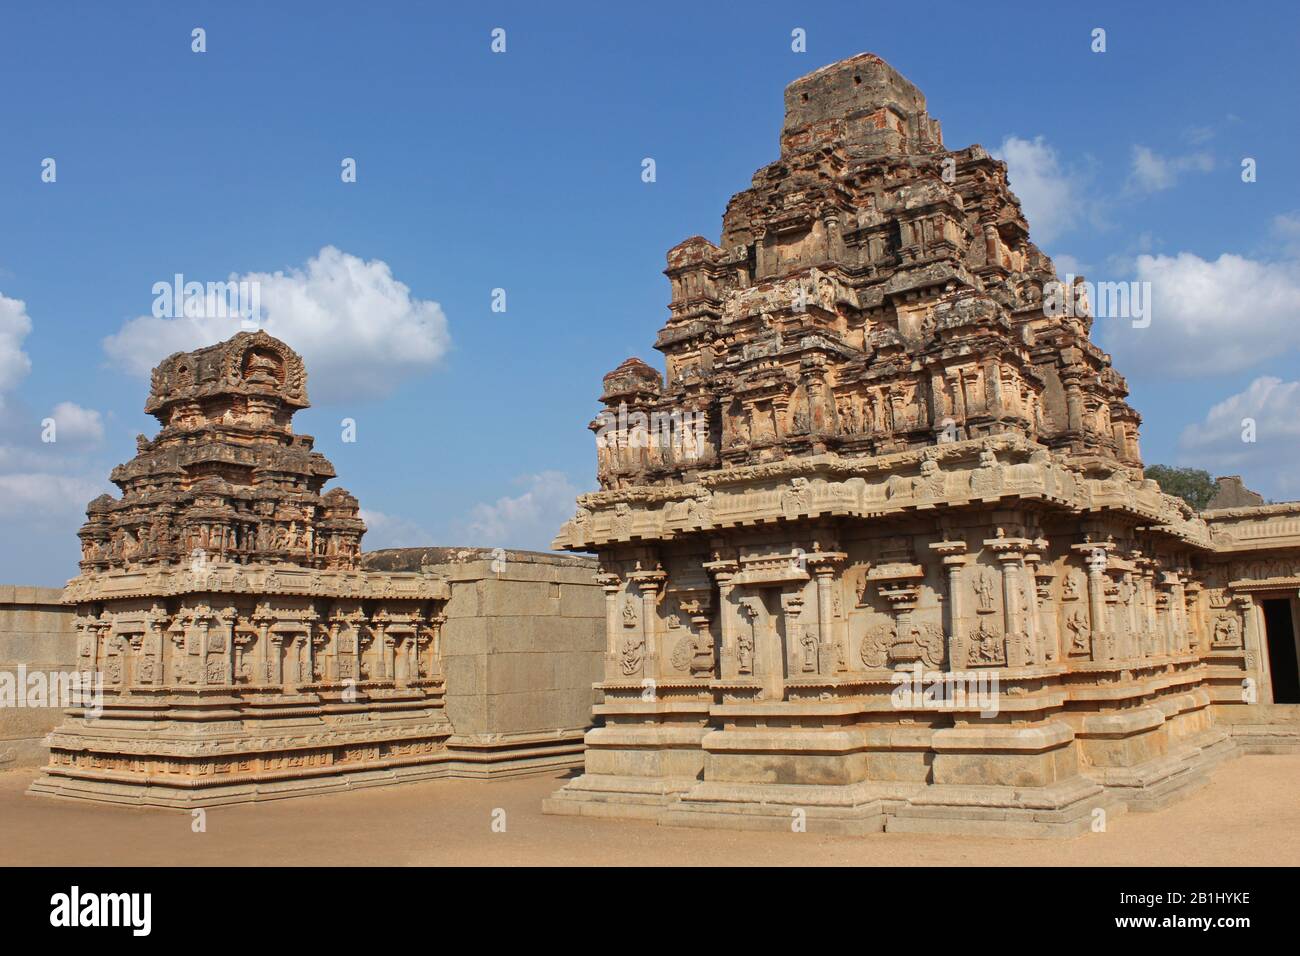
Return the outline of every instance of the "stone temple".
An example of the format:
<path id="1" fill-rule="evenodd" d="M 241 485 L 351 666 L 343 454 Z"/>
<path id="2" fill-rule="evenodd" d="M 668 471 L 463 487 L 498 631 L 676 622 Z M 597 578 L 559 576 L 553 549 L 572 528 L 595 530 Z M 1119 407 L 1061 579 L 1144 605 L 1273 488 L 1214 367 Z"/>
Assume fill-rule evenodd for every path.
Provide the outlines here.
<path id="1" fill-rule="evenodd" d="M 878 57 L 866 53 L 806 75 L 787 87 L 779 156 L 726 206 L 719 245 L 697 235 L 668 251 L 669 315 L 654 344 L 665 356 L 666 376 L 633 358 L 606 375 L 596 422 L 599 491 L 584 496 L 554 546 L 598 554 L 608 630 L 597 726 L 587 736 L 586 771 L 547 801 L 547 812 L 650 818 L 665 824 L 787 828 L 802 813 L 810 829 L 948 831 L 1051 836 L 1084 832 L 1105 812 L 1156 808 L 1204 781 L 1207 767 L 1244 750 L 1297 749 L 1296 666 L 1300 502 L 1197 513 L 1143 477 L 1138 414 L 1126 401 L 1126 382 L 1090 338 L 1092 318 L 1078 286 L 1061 291 L 1052 261 L 1037 248 L 1003 165 L 979 146 L 948 150 L 919 90 Z M 1077 304 L 1065 314 L 1048 303 L 1062 292 Z"/>
<path id="2" fill-rule="evenodd" d="M 600 599 L 589 562 L 569 557 L 431 549 L 378 553 L 363 561 L 358 500 L 341 488 L 322 491 L 335 469 L 292 424 L 293 415 L 308 406 L 303 360 L 285 344 L 261 331 L 164 360 L 154 371 L 146 409 L 162 426 L 155 438 L 138 437 L 136 457 L 111 473 L 122 494 L 91 501 L 82 531 L 81 574 L 66 587 L 63 600 L 75 607 L 76 671 L 103 677 L 102 714 L 78 710 L 49 736 L 50 760 L 32 792 L 138 804 L 199 807 L 448 775 L 480 776 L 570 766 L 580 751 L 600 655 Z"/>

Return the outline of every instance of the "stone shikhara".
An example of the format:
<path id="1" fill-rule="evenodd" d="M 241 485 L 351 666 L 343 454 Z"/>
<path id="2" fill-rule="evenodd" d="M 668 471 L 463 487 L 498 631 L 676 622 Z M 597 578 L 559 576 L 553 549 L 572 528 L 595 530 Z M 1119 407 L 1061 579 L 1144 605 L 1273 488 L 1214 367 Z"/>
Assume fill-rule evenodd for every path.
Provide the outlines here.
<path id="1" fill-rule="evenodd" d="M 34 793 L 166 806 L 197 806 L 249 801 L 452 774 L 477 776 L 568 766 L 575 761 L 599 655 L 598 598 L 588 561 L 523 553 L 504 563 L 481 549 L 430 549 L 362 554 L 358 500 L 341 488 L 321 492 L 335 469 L 290 422 L 307 403 L 304 363 L 287 345 L 261 331 L 241 333 L 216 346 L 171 356 L 156 368 L 146 408 L 163 426 L 154 439 L 138 438 L 136 456 L 111 474 L 123 495 L 91 501 L 82 531 L 82 574 L 68 583 L 63 600 L 75 606 L 76 671 L 103 680 L 102 714 L 84 709 L 50 734 L 50 762 L 31 788 Z M 517 608 L 526 608 L 568 671 L 536 681 L 522 665 L 486 675 L 485 656 L 516 665 L 537 658 L 515 640 Z M 462 676 L 448 683 L 446 661 L 457 663 Z M 489 693 L 513 708 L 484 706 Z"/>
<path id="2" fill-rule="evenodd" d="M 1292 598 L 1300 584 L 1300 503 L 1198 513 L 1142 477 L 1138 417 L 1108 356 L 1090 341 L 1091 315 L 1044 308 L 1044 289 L 1058 279 L 1050 259 L 1035 246 L 1003 165 L 978 146 L 948 151 L 918 89 L 880 59 L 866 53 L 811 73 L 788 86 L 780 156 L 727 204 L 720 245 L 696 236 L 669 250 L 670 316 L 654 343 L 665 355 L 666 377 L 635 358 L 606 375 L 596 422 L 598 491 L 584 496 L 554 546 L 599 554 L 607 610 L 603 724 L 587 734 L 586 772 L 547 801 L 548 812 L 652 818 L 668 824 L 789 827 L 792 812 L 806 812 L 809 827 L 859 833 L 883 828 L 1062 836 L 1089 830 L 1101 809 L 1152 808 L 1204 781 L 1206 768 L 1242 749 L 1296 748 L 1298 723 L 1275 718 L 1268 647 L 1296 640 L 1263 620 L 1261 601 Z M 900 706 L 890 696 L 898 669 L 997 670 L 997 708 Z M 619 431 L 610 421 L 673 421 L 673 415 L 708 427 Z"/>

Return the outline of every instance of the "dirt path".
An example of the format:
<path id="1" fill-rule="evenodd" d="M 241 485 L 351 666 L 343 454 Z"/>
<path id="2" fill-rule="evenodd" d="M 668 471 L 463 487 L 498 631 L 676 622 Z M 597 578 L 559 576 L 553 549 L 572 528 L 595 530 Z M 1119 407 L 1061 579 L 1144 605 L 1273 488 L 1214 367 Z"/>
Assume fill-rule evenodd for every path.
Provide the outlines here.
<path id="1" fill-rule="evenodd" d="M 887 833 L 855 838 L 780 833 L 675 829 L 642 823 L 542 815 L 539 802 L 562 782 L 558 776 L 538 776 L 494 781 L 448 780 L 207 811 L 206 832 L 193 833 L 190 813 L 103 806 L 25 796 L 33 771 L 0 772 L 0 865 L 538 865 L 787 864 L 810 865 L 1300 865 L 1300 755 L 1244 757 L 1221 766 L 1207 787 L 1159 813 L 1127 813 L 1113 819 L 1107 832 L 1058 842 Z M 493 812 L 505 810 L 506 833 L 492 832 Z"/>

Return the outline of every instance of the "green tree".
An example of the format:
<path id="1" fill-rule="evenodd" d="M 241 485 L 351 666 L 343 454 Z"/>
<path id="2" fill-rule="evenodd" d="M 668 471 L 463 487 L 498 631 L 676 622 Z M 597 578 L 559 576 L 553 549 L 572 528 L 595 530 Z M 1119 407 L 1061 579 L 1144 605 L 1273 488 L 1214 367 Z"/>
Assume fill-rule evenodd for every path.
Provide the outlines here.
<path id="1" fill-rule="evenodd" d="M 1145 476 L 1157 482 L 1164 493 L 1181 498 L 1197 511 L 1204 510 L 1218 490 L 1218 483 L 1212 479 L 1209 473 L 1201 469 L 1179 468 L 1156 464 L 1145 468 Z"/>

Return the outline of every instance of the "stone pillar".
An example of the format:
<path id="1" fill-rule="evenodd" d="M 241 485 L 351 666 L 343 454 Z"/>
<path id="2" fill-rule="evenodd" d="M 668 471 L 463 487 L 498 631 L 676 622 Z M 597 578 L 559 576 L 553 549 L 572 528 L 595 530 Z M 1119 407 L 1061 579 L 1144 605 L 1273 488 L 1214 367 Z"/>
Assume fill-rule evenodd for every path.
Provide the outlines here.
<path id="1" fill-rule="evenodd" d="M 646 656 L 646 670 L 650 676 L 657 676 L 658 643 L 657 612 L 658 588 L 654 582 L 640 582 L 640 591 L 642 604 L 641 615 L 641 624 Z"/>
<path id="2" fill-rule="evenodd" d="M 256 663 L 249 660 L 252 649 L 257 643 L 256 635 L 246 629 L 237 634 L 234 640 L 236 651 L 234 682 L 238 684 L 245 668 L 247 668 L 250 684 L 254 683 Z"/>
<path id="3" fill-rule="evenodd" d="M 724 680 L 734 680 L 740 673 L 738 640 L 740 626 L 746 626 L 741 617 L 733 580 L 738 568 L 736 561 L 720 560 L 715 554 L 715 560 L 705 563 L 704 567 L 711 573 L 718 590 L 718 612 L 720 636 L 718 671 L 719 677 Z"/>
<path id="4" fill-rule="evenodd" d="M 962 586 L 962 571 L 969 559 L 966 553 L 967 547 L 964 541 L 945 540 L 929 544 L 930 549 L 941 555 L 947 578 L 948 646 L 947 650 L 948 670 L 965 668 L 970 660 L 963 623 L 964 612 Z"/>
<path id="5" fill-rule="evenodd" d="M 815 575 L 817 606 L 818 673 L 828 677 L 837 670 L 846 670 L 849 657 L 847 648 L 836 644 L 834 634 L 834 603 L 833 590 L 836 572 L 846 557 L 842 552 L 822 552 L 816 550 L 805 558 L 809 568 Z"/>
<path id="6" fill-rule="evenodd" d="M 1105 595 L 1108 612 L 1110 642 L 1113 649 L 1113 659 L 1127 660 L 1137 656 L 1137 649 L 1140 639 L 1137 623 L 1136 606 L 1139 593 L 1131 572 L 1111 569 L 1117 578 L 1114 588 Z"/>
<path id="7" fill-rule="evenodd" d="M 1024 560 L 1026 567 L 1026 587 L 1030 596 L 1032 611 L 1031 617 L 1037 650 L 1035 657 L 1037 664 L 1053 663 L 1062 659 L 1064 653 L 1061 646 L 1052 586 L 1056 573 L 1043 562 L 1042 554 L 1047 548 L 1049 542 L 1037 538 L 1033 543 L 1035 550 L 1025 555 Z"/>
<path id="8" fill-rule="evenodd" d="M 375 663 L 374 672 L 370 677 L 374 680 L 387 680 L 389 676 L 387 661 L 387 649 L 388 639 L 386 634 L 387 622 L 383 620 L 373 621 L 372 628 L 374 634 L 372 654 Z"/>
<path id="9" fill-rule="evenodd" d="M 784 666 L 775 672 L 783 675 L 787 669 L 795 673 L 808 674 L 816 674 L 818 668 L 816 640 L 818 636 L 814 633 L 807 634 L 814 643 L 806 644 L 802 617 L 804 601 L 802 594 L 797 593 L 783 596 L 782 609 L 784 618 L 787 646 L 781 656 L 783 664 L 792 666 Z M 775 664 L 777 655 L 773 654 L 772 659 Z"/>
<path id="10" fill-rule="evenodd" d="M 1004 632 L 1007 643 L 1007 666 L 1012 667 L 1021 667 L 1034 662 L 1036 657 L 1033 647 L 1035 633 L 1032 622 L 1034 607 L 1030 598 L 1028 613 L 1022 614 L 1022 603 L 1026 597 L 1021 577 L 1024 569 L 1023 556 L 1030 544 L 1029 539 L 1006 537 L 999 527 L 997 537 L 983 541 L 983 546 L 994 553 L 1000 563 L 1003 588 L 1004 622 Z"/>
<path id="11" fill-rule="evenodd" d="M 1091 659 L 1095 661 L 1115 660 L 1113 635 L 1106 618 L 1105 576 L 1109 560 L 1108 553 L 1111 547 L 1109 543 L 1086 542 L 1071 546 L 1087 563 L 1087 580 L 1090 638 L 1092 650 Z"/>
<path id="12" fill-rule="evenodd" d="M 270 669 L 270 680 L 273 685 L 281 688 L 284 684 L 283 661 L 284 655 L 284 649 L 288 646 L 284 633 L 272 633 L 270 637 L 271 664 Z"/>
<path id="13" fill-rule="evenodd" d="M 328 619 L 327 629 L 330 652 L 326 658 L 326 666 L 324 679 L 329 682 L 337 682 L 340 678 L 340 659 L 341 655 L 340 636 L 342 625 L 342 619 L 334 612 Z"/>
<path id="14" fill-rule="evenodd" d="M 198 684 L 208 685 L 207 670 L 208 642 L 212 619 L 211 615 L 206 609 L 202 609 L 195 614 L 195 623 L 198 634 L 198 644 L 197 653 L 199 664 Z"/>
<path id="15" fill-rule="evenodd" d="M 254 665 L 255 671 L 253 683 L 258 686 L 263 686 L 268 683 L 271 666 L 271 651 L 269 629 L 271 621 L 269 617 L 261 613 L 260 608 L 253 618 L 258 633 L 257 644 L 257 652 Z"/>
<path id="16" fill-rule="evenodd" d="M 1187 648 L 1189 652 L 1201 650 L 1203 645 L 1201 626 L 1200 594 L 1203 588 L 1197 581 L 1191 581 L 1184 585 L 1185 606 L 1184 612 L 1187 628 Z"/>
<path id="17" fill-rule="evenodd" d="M 1020 554 L 1004 552 L 997 556 L 1000 563 L 1003 588 L 1004 616 L 1004 631 L 1010 643 L 1008 650 L 1008 666 L 1014 667 L 1023 666 L 1032 659 L 1027 646 L 1027 637 L 1021 615 Z"/>
<path id="18" fill-rule="evenodd" d="M 221 619 L 224 626 L 223 672 L 225 685 L 233 685 L 235 681 L 235 636 L 238 619 L 237 608 L 229 607 L 224 611 Z"/>
<path id="19" fill-rule="evenodd" d="M 391 681 L 396 679 L 396 639 L 387 633 L 387 627 L 385 626 L 381 647 L 381 656 L 383 657 L 384 679 Z"/>
<path id="20" fill-rule="evenodd" d="M 430 634 L 431 638 L 429 651 L 430 657 L 428 671 L 429 677 L 441 677 L 443 673 L 441 657 L 441 642 L 442 630 L 447 618 L 446 614 L 441 611 L 432 615 L 431 620 Z"/>
<path id="21" fill-rule="evenodd" d="M 364 610 L 356 610 L 350 618 L 350 622 L 355 643 L 353 647 L 355 666 L 355 678 L 358 682 L 367 678 L 365 664 L 367 648 L 373 648 L 376 634 L 374 625 Z"/>
<path id="22" fill-rule="evenodd" d="M 641 630 L 644 643 L 644 662 L 642 671 L 643 677 L 658 678 L 660 673 L 659 667 L 658 600 L 668 575 L 659 567 L 651 571 L 636 570 L 628 578 L 639 586 L 641 597 Z"/>
<path id="23" fill-rule="evenodd" d="M 834 614 L 832 593 L 834 568 L 822 565 L 816 569 L 817 618 L 818 638 L 818 672 L 827 677 L 835 668 L 844 666 L 847 657 L 842 648 L 836 651 L 833 638 L 833 620 Z"/>
<path id="24" fill-rule="evenodd" d="M 330 680 L 329 672 L 331 661 L 330 655 L 324 654 L 324 648 L 330 644 L 330 637 L 328 632 L 322 624 L 313 624 L 309 642 L 311 649 L 308 665 L 308 681 L 314 684 L 317 680 L 315 663 L 323 657 L 320 680 L 325 681 Z"/>
<path id="25" fill-rule="evenodd" d="M 149 635 L 147 639 L 145 652 L 147 660 L 151 661 L 151 672 L 146 683 L 151 684 L 158 684 L 165 683 L 164 659 L 165 649 L 165 625 L 167 618 L 166 612 L 159 606 L 155 605 L 149 616 Z"/>
<path id="26" fill-rule="evenodd" d="M 606 638 L 605 675 L 607 679 L 615 679 L 619 676 L 617 671 L 618 651 L 618 641 L 621 630 L 619 618 L 619 600 L 624 585 L 617 573 L 603 572 L 597 575 L 597 580 L 605 595 L 606 623 Z"/>

